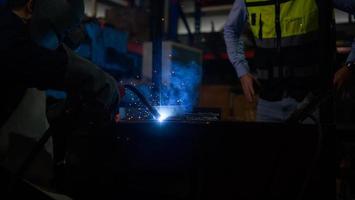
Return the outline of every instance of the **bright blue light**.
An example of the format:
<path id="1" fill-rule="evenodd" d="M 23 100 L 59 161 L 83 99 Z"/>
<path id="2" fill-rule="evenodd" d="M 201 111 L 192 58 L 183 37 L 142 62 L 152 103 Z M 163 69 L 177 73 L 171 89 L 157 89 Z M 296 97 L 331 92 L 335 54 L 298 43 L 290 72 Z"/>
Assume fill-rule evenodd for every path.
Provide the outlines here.
<path id="1" fill-rule="evenodd" d="M 160 122 L 164 122 L 167 119 L 177 113 L 175 111 L 174 109 L 176 108 L 169 106 L 158 106 L 156 107 L 155 107 L 159 113 L 160 115 L 159 119 L 156 119 Z"/>
<path id="2" fill-rule="evenodd" d="M 162 116 L 161 114 L 161 117 L 157 120 L 162 123 L 163 122 L 169 117 L 165 116 Z"/>
<path id="3" fill-rule="evenodd" d="M 171 65 L 171 72 L 169 80 L 169 84 L 165 87 L 162 87 L 161 92 L 161 100 L 160 105 L 173 106 L 179 106 L 182 112 L 185 113 L 190 112 L 196 104 L 199 90 L 199 86 L 201 82 L 202 78 L 202 73 L 201 66 L 196 62 L 190 61 L 192 62 L 184 62 L 174 61 Z"/>

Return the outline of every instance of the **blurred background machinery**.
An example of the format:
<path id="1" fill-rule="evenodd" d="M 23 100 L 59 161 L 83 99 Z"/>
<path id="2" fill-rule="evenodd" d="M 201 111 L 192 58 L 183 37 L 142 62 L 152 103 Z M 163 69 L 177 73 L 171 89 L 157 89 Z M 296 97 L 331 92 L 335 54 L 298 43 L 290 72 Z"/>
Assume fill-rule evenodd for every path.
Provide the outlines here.
<path id="1" fill-rule="evenodd" d="M 121 83 L 135 86 L 168 121 L 164 123 L 151 122 L 152 115 L 133 93 L 128 92 L 121 106 L 121 116 L 124 120 L 117 129 L 107 130 L 105 137 L 94 135 L 88 138 L 78 134 L 68 146 L 71 153 L 68 159 L 69 164 L 63 177 L 70 179 L 72 184 L 62 187 L 65 192 L 86 197 L 88 189 L 113 192 L 122 191 L 126 199 L 139 199 L 158 196 L 162 199 L 217 199 L 231 195 L 246 197 L 254 194 L 251 190 L 242 190 L 259 182 L 262 170 L 274 168 L 283 169 L 263 179 L 272 185 L 265 189 L 263 185 L 257 185 L 259 190 L 271 196 L 281 186 L 280 181 L 288 180 L 282 170 L 302 173 L 296 183 L 304 181 L 313 154 L 317 141 L 317 127 L 299 126 L 291 127 L 251 123 L 241 124 L 224 121 L 255 122 L 256 105 L 247 103 L 244 99 L 235 71 L 228 60 L 222 33 L 224 24 L 234 1 L 228 0 L 85 0 L 85 8 L 86 18 L 81 26 L 84 33 L 82 44 L 78 47 L 77 52 L 117 78 Z M 355 186 L 352 181 L 354 176 L 351 164 L 354 159 L 355 143 L 353 139 L 355 115 L 355 88 L 348 88 L 343 94 L 335 99 L 337 131 L 337 166 L 341 169 L 338 176 L 341 187 L 338 192 L 344 198 L 350 199 L 355 196 L 349 189 Z M 354 27 L 355 17 L 336 10 L 335 14 L 337 34 L 337 65 L 344 63 L 355 34 Z M 65 98 L 65 94 L 55 91 L 48 91 L 48 116 L 55 118 L 55 111 L 58 100 Z M 254 47 L 248 30 L 242 35 L 246 45 L 246 57 L 253 68 Z M 325 156 L 320 159 L 323 166 L 334 162 L 329 160 L 329 152 L 323 152 Z M 269 130 L 273 135 L 254 134 L 261 130 Z M 319 172 L 312 181 L 322 183 Z M 307 158 L 292 166 L 301 157 L 299 152 Z M 293 194 L 302 191 L 300 187 L 294 187 Z M 240 188 L 241 194 L 236 194 L 234 186 Z M 271 160 L 272 166 L 263 166 Z M 276 174 L 280 176 L 274 179 L 269 177 Z M 69 191 L 78 185 L 77 191 Z M 290 130 L 287 138 L 284 133 Z M 244 163 L 238 166 L 235 162 Z M 81 151 L 78 147 L 86 147 Z"/>
<path id="2" fill-rule="evenodd" d="M 147 80 L 144 74 L 149 67 L 143 60 L 148 57 L 144 47 L 145 43 L 153 40 L 153 35 L 158 34 L 162 41 L 193 47 L 200 50 L 202 54 L 201 67 L 202 72 L 201 76 L 202 80 L 199 89 L 196 107 L 213 107 L 221 110 L 222 120 L 254 121 L 256 106 L 247 104 L 242 96 L 242 92 L 234 69 L 228 60 L 222 33 L 224 23 L 234 1 L 230 0 L 221 1 L 207 0 L 179 0 L 164 1 L 161 6 L 160 13 L 154 12 L 150 1 L 126 0 L 85 0 L 85 7 L 87 18 L 84 24 L 84 28 L 87 33 L 86 41 L 78 48 L 78 53 L 91 60 L 118 78 L 137 84 L 146 84 Z M 353 24 L 355 20 L 353 16 L 336 10 L 335 14 L 337 26 L 337 62 L 339 66 L 345 61 L 346 56 L 349 52 L 354 33 Z M 338 99 L 336 117 L 339 122 L 349 122 L 355 119 L 352 114 L 355 109 L 354 104 L 353 89 L 349 88 L 346 95 Z M 254 46 L 250 34 L 247 30 L 243 36 L 246 46 L 246 57 L 253 68 Z M 160 15 L 160 27 L 154 26 L 152 14 Z M 165 67 L 166 56 L 161 67 Z M 213 93 L 219 95 L 209 95 Z"/>

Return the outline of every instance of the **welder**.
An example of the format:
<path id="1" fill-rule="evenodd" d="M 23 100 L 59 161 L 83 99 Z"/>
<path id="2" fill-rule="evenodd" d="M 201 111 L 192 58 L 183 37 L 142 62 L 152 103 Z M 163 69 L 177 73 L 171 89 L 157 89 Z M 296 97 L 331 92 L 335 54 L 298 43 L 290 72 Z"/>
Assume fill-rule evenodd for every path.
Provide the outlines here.
<path id="1" fill-rule="evenodd" d="M 226 23 L 224 29 L 224 35 L 228 53 L 231 62 L 236 70 L 241 82 L 242 88 L 246 99 L 250 102 L 255 101 L 256 94 L 254 87 L 258 84 L 260 90 L 257 111 L 257 121 L 270 122 L 282 122 L 286 120 L 292 112 L 298 108 L 302 101 L 306 101 L 306 97 L 320 87 L 318 81 L 317 72 L 319 68 L 319 44 L 318 40 L 319 32 L 319 10 L 320 0 L 280 0 L 272 1 L 250 0 L 235 0 L 232 10 Z M 256 46 L 255 61 L 256 71 L 256 75 L 252 74 L 244 55 L 244 46 L 240 37 L 248 21 L 251 28 Z M 355 1 L 349 0 L 333 0 L 335 7 L 353 14 L 355 13 Z M 348 59 L 348 63 L 354 63 L 355 58 L 352 53 Z"/>
<path id="2" fill-rule="evenodd" d="M 1 65 L 0 82 L 1 97 L 0 112 L 0 153 L 0 158 L 7 158 L 9 143 L 9 138 L 14 133 L 36 140 L 48 129 L 48 123 L 46 118 L 44 90 L 51 89 L 65 91 L 71 99 L 75 99 L 84 112 L 98 119 L 98 113 L 103 116 L 99 118 L 110 120 L 119 100 L 119 94 L 116 80 L 90 62 L 78 56 L 62 42 L 70 30 L 80 23 L 81 19 L 84 15 L 84 5 L 83 0 L 8 0 L 6 7 L 0 14 L 0 59 Z M 23 147 L 13 144 L 18 149 Z"/>

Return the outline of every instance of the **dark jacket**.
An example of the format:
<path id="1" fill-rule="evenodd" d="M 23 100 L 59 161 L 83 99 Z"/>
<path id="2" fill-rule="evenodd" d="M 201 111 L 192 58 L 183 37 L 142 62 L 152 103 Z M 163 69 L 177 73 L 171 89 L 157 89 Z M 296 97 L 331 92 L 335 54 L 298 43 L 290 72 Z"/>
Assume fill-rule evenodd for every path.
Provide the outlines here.
<path id="1" fill-rule="evenodd" d="M 64 49 L 50 50 L 40 47 L 31 40 L 30 32 L 26 23 L 15 14 L 8 10 L 0 10 L 0 67 L 1 71 L 0 76 L 0 90 L 1 94 L 0 107 L 0 127 L 3 125 L 22 99 L 24 93 L 27 88 L 52 89 L 64 89 L 64 80 L 66 69 L 67 59 L 68 61 L 67 55 Z"/>

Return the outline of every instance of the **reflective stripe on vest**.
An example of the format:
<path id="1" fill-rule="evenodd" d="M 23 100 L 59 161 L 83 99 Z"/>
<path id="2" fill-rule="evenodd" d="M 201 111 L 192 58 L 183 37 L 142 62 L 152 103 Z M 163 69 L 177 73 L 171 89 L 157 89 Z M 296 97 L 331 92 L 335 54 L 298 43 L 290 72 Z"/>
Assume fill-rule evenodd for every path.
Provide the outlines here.
<path id="1" fill-rule="evenodd" d="M 280 15 L 281 37 L 281 46 L 285 47 L 301 45 L 316 40 L 316 33 L 319 27 L 318 19 L 319 15 L 318 8 L 315 0 L 245 0 L 247 7 L 250 26 L 256 41 L 257 47 L 268 48 L 277 48 L 276 17 L 276 2 L 280 3 Z"/>

